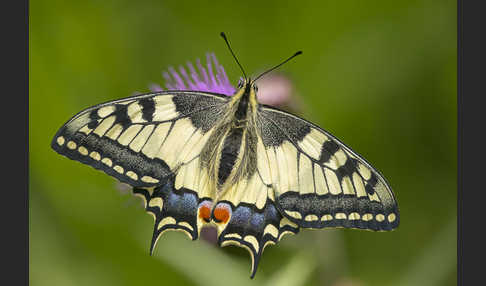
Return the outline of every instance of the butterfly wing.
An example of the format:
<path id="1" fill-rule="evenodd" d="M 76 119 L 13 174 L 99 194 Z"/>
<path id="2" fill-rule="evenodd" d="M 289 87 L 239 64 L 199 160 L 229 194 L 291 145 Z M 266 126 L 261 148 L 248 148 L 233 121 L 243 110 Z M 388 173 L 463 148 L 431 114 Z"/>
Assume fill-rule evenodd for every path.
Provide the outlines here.
<path id="1" fill-rule="evenodd" d="M 165 231 L 172 230 L 181 231 L 187 235 L 190 239 L 195 240 L 199 237 L 200 231 L 203 225 L 207 223 L 200 214 L 201 207 L 208 203 L 212 204 L 212 198 L 207 196 L 202 195 L 196 191 L 182 187 L 178 189 L 174 188 L 174 177 L 169 177 L 164 185 L 153 188 L 134 188 L 133 193 L 143 199 L 146 211 L 152 215 L 154 219 L 154 228 L 150 248 L 151 255 L 159 238 Z"/>
<path id="2" fill-rule="evenodd" d="M 103 171 L 121 181 L 134 187 L 134 193 L 144 199 L 146 210 L 155 217 L 154 235 L 151 246 L 152 250 L 159 235 L 165 230 L 172 229 L 185 231 L 192 239 L 196 239 L 204 222 L 198 219 L 199 205 L 207 200 L 211 201 L 213 196 L 210 192 L 203 174 L 206 170 L 199 168 L 201 151 L 211 134 L 212 128 L 225 108 L 226 98 L 216 94 L 193 92 L 162 92 L 135 96 L 98 105 L 80 112 L 59 129 L 51 143 L 52 148 L 60 154 Z"/>
<path id="3" fill-rule="evenodd" d="M 217 213 L 220 209 L 225 210 L 229 213 L 228 220 L 220 222 L 218 219 L 213 219 L 218 224 L 218 242 L 220 246 L 235 245 L 247 249 L 251 257 L 251 279 L 256 273 L 261 256 L 266 246 L 278 243 L 285 234 L 295 234 L 299 232 L 299 227 L 281 214 L 277 209 L 274 199 L 271 187 L 263 182 L 258 173 L 254 173 L 250 178 L 239 181 L 233 187 L 220 197 L 218 202 L 215 207 L 213 217 L 217 217 Z"/>
<path id="4" fill-rule="evenodd" d="M 265 155 L 259 155 L 259 160 L 266 161 L 271 167 L 266 179 L 272 182 L 276 205 L 283 215 L 300 227 L 309 228 L 342 227 L 375 230 L 390 230 L 396 228 L 399 223 L 399 213 L 397 204 L 390 187 L 381 174 L 365 160 L 332 135 L 312 123 L 283 111 L 266 106 L 261 106 L 257 123 L 265 149 Z"/>

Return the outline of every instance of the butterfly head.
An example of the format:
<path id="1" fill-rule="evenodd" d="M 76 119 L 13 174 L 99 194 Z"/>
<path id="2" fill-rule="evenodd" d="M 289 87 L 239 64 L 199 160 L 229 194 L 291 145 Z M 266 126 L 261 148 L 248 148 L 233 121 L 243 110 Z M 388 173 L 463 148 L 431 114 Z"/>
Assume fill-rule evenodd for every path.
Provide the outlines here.
<path id="1" fill-rule="evenodd" d="M 240 78 L 237 85 L 238 89 L 234 96 L 233 97 L 234 102 L 238 102 L 241 100 L 251 103 L 249 104 L 254 107 L 257 105 L 256 95 L 257 97 L 258 88 L 254 81 L 250 78 Z"/>
<path id="2" fill-rule="evenodd" d="M 246 92 L 250 92 L 252 89 L 256 94 L 258 91 L 258 87 L 255 83 L 251 78 L 243 79 L 245 78 L 240 78 L 237 85 L 238 89 L 242 89 Z"/>

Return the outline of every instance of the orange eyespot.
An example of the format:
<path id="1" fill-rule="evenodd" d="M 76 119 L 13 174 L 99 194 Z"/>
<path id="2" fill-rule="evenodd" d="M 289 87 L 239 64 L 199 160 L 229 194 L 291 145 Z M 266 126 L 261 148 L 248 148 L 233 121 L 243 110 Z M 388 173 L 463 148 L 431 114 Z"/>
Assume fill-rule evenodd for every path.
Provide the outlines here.
<path id="1" fill-rule="evenodd" d="M 231 214 L 230 207 L 226 204 L 219 204 L 214 208 L 213 212 L 213 216 L 216 222 L 219 223 L 221 222 L 225 224 L 229 221 Z"/>
<path id="2" fill-rule="evenodd" d="M 210 222 L 211 214 L 211 203 L 209 202 L 203 202 L 199 207 L 199 217 L 205 221 L 206 222 Z"/>

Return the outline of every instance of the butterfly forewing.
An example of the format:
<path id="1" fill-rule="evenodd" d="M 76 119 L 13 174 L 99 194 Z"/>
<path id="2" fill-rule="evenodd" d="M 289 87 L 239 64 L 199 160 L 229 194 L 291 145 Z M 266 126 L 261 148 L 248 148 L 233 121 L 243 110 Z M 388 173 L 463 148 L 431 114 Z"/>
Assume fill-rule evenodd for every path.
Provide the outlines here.
<path id="1" fill-rule="evenodd" d="M 60 154 L 102 170 L 118 179 L 135 187 L 150 187 L 162 184 L 164 179 L 172 174 L 174 168 L 194 158 L 190 158 L 191 152 L 203 145 L 209 136 L 205 136 L 214 124 L 220 108 L 225 104 L 224 99 L 213 95 L 187 92 L 171 93 L 164 92 L 137 96 L 106 103 L 89 108 L 79 113 L 66 123 L 56 134 L 51 145 L 54 150 Z M 198 155 L 193 153 L 194 157 Z"/>
<path id="2" fill-rule="evenodd" d="M 305 228 L 343 227 L 376 230 L 389 230 L 398 226 L 399 220 L 398 208 L 391 189 L 382 176 L 371 165 L 329 133 L 315 125 L 289 113 L 269 107 L 260 107 L 257 123 L 267 156 L 259 155 L 259 160 L 266 161 L 271 171 L 266 180 L 271 180 L 275 192 L 276 204 L 279 210 L 290 220 Z"/>

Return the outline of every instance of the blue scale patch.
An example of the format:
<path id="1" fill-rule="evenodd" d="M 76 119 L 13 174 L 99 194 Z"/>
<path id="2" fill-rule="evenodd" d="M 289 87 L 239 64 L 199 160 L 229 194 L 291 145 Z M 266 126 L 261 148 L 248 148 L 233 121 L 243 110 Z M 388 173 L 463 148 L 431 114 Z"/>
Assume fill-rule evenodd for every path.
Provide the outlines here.
<path id="1" fill-rule="evenodd" d="M 263 246 L 269 241 L 277 243 L 281 234 L 285 231 L 289 231 L 293 233 L 298 233 L 299 229 L 288 225 L 286 225 L 280 228 L 280 222 L 283 218 L 274 205 L 274 201 L 268 200 L 267 201 L 264 208 L 260 210 L 256 206 L 251 204 L 241 203 L 237 206 L 232 208 L 232 215 L 226 227 L 220 235 L 218 241 L 220 245 L 226 241 L 235 241 L 248 247 L 254 259 L 254 261 L 251 278 L 255 275 L 258 264 L 263 250 Z M 265 234 L 264 233 L 265 228 L 270 224 L 274 226 L 274 228 L 278 230 L 278 235 L 275 237 L 269 233 Z M 258 241 L 258 249 L 254 249 L 254 245 L 245 240 L 245 236 L 252 236 Z M 237 233 L 242 238 L 231 237 L 225 238 L 225 235 Z M 226 201 L 223 203 L 227 203 L 231 205 L 231 203 Z"/>

